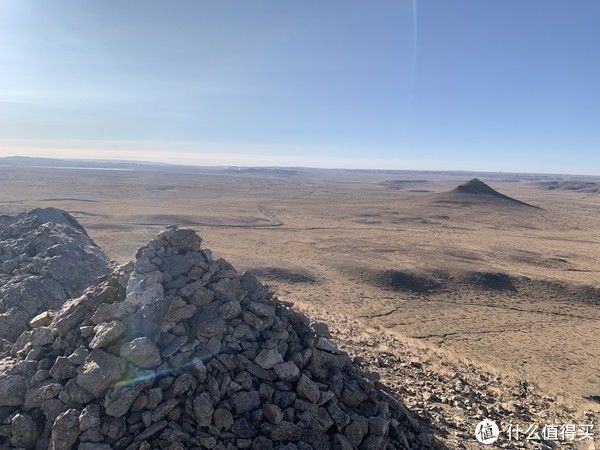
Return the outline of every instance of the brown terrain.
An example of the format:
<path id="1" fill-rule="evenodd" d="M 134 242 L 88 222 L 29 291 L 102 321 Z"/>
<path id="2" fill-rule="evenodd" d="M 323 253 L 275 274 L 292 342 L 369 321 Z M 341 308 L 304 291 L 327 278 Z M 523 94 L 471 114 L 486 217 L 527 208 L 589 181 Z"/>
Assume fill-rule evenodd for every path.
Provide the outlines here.
<path id="1" fill-rule="evenodd" d="M 0 215 L 37 207 L 55 206 L 73 214 L 111 258 L 121 263 L 133 259 L 135 251 L 167 224 L 187 225 L 202 234 L 205 243 L 239 268 L 253 272 L 280 296 L 314 318 L 327 322 L 343 348 L 380 374 L 383 384 L 395 391 L 418 416 L 429 422 L 441 441 L 453 448 L 478 448 L 472 436 L 475 423 L 487 416 L 503 422 L 540 423 L 592 420 L 585 411 L 598 411 L 600 394 L 600 196 L 593 188 L 596 178 L 532 175 L 290 169 L 216 169 L 137 166 L 116 170 L 81 168 L 14 167 L 0 165 Z"/>

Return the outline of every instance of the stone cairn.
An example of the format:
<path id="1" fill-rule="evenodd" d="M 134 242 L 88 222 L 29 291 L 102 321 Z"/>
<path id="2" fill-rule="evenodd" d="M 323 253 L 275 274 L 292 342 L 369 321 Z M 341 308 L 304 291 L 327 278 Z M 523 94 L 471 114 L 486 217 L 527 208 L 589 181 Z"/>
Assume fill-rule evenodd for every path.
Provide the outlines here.
<path id="1" fill-rule="evenodd" d="M 276 299 L 251 274 L 238 272 L 223 259 L 213 259 L 209 250 L 200 248 L 201 239 L 193 230 L 169 227 L 137 253 L 135 262 L 120 267 L 56 311 L 45 311 L 31 320 L 29 329 L 18 337 L 9 355 L 0 361 L 0 448 L 12 448 L 66 450 L 151 449 L 347 449 L 418 448 L 418 426 L 403 406 L 374 385 L 329 338 L 325 326 L 311 326 L 307 318 Z"/>

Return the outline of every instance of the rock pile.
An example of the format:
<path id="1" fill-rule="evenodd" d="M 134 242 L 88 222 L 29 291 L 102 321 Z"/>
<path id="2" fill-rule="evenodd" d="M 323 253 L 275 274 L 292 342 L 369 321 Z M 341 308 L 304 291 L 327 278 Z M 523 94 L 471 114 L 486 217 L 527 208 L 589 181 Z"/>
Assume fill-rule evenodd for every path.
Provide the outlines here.
<path id="1" fill-rule="evenodd" d="M 92 283 L 95 278 L 105 275 L 109 270 L 110 262 L 101 249 L 94 244 L 80 224 L 69 213 L 53 208 L 44 208 L 22 213 L 15 216 L 0 216 L 0 338 L 12 341 L 19 336 L 33 316 L 49 308 L 59 308 L 65 300 L 79 294 Z"/>
<path id="2" fill-rule="evenodd" d="M 76 299 L 69 300 L 57 311 L 46 311 L 31 320 L 31 329 L 18 336 L 10 356 L 0 360 L 0 438 L 0 448 L 77 449 L 87 450 L 124 449 L 330 449 L 416 448 L 416 428 L 403 406 L 380 390 L 336 348 L 323 324 L 311 326 L 307 318 L 274 298 L 251 274 L 238 272 L 223 259 L 213 259 L 209 250 L 200 248 L 201 238 L 191 230 L 169 227 L 158 234 L 156 239 L 138 251 L 135 262 L 119 267 Z"/>

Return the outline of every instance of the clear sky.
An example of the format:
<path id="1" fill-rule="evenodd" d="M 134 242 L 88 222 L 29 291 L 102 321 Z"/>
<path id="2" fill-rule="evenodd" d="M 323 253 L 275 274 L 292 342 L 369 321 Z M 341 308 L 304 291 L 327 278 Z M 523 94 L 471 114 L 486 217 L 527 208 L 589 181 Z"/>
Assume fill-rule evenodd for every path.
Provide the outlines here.
<path id="1" fill-rule="evenodd" d="M 12 154 L 88 158 L 154 160 L 177 163 L 257 165 L 298 165 L 322 167 L 490 170 L 600 174 L 600 0 L 508 0 L 244 1 L 0 0 L 0 156 Z"/>

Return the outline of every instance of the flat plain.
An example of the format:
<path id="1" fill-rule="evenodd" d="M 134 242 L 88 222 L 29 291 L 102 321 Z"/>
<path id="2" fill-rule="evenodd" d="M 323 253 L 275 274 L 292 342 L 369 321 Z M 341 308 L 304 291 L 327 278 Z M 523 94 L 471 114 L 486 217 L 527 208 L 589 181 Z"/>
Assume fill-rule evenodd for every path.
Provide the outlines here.
<path id="1" fill-rule="evenodd" d="M 0 166 L 0 214 L 11 214 L 26 209 L 51 206 L 67 210 L 76 217 L 111 258 L 120 263 L 133 259 L 135 250 L 167 224 L 186 225 L 200 232 L 206 244 L 239 268 L 253 271 L 284 299 L 290 301 L 310 315 L 332 323 L 353 323 L 433 350 L 444 357 L 471 361 L 496 371 L 530 380 L 552 395 L 595 403 L 600 397 L 600 201 L 597 178 L 568 176 L 388 171 L 147 167 L 119 170 Z M 455 188 L 476 177 L 500 193 L 527 204 L 488 194 Z"/>

